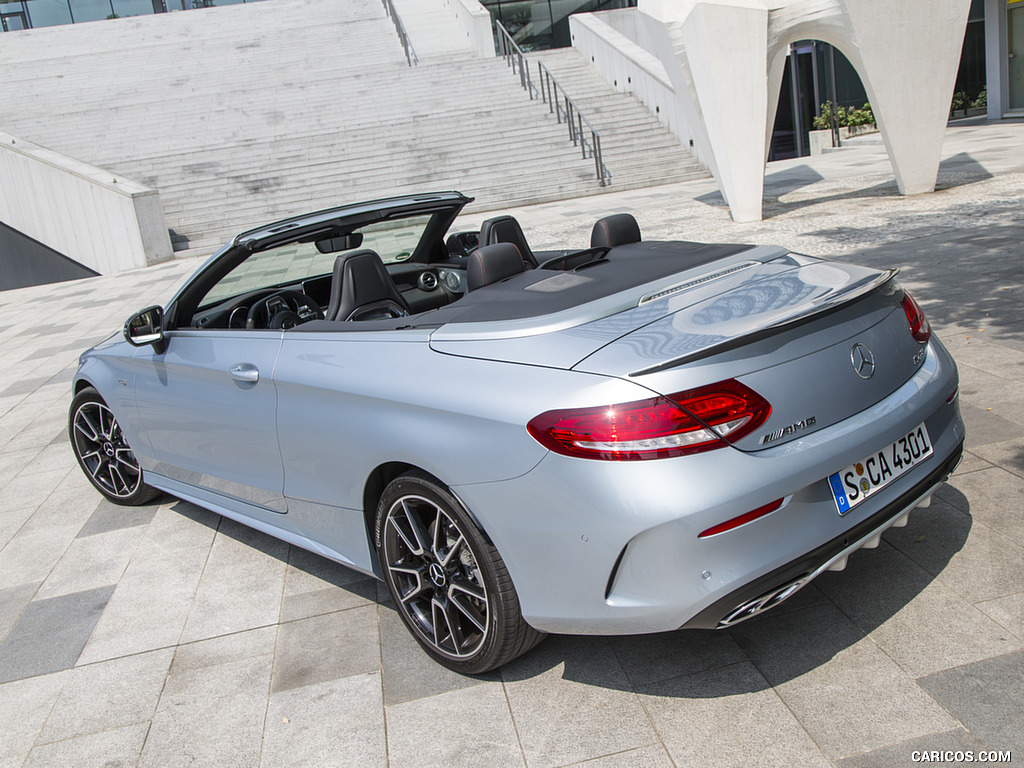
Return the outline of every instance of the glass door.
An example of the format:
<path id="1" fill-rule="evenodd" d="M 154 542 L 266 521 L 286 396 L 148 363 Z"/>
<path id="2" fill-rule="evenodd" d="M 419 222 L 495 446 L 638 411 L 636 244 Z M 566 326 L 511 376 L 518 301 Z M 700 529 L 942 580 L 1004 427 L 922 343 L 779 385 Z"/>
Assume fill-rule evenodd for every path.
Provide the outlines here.
<path id="1" fill-rule="evenodd" d="M 1008 6 L 1008 36 L 1009 60 L 1008 64 L 1009 90 L 1009 109 L 1014 110 L 1024 110 L 1024 0 L 1015 0 Z"/>
<path id="2" fill-rule="evenodd" d="M 2 22 L 2 28 L 4 32 L 22 30 L 27 28 L 26 18 L 23 12 L 14 12 L 12 13 L 4 13 L 0 14 L 0 22 Z"/>

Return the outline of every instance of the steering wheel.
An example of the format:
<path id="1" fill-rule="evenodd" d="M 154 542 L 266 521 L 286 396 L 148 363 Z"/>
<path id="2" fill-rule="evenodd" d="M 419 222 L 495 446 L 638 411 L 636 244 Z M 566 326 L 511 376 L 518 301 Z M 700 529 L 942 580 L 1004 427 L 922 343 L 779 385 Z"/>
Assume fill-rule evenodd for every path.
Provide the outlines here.
<path id="1" fill-rule="evenodd" d="M 274 293 L 254 303 L 249 310 L 246 322 L 246 328 L 288 329 L 307 321 L 315 319 L 323 319 L 324 315 L 320 307 L 304 293 L 296 290 L 283 290 Z"/>

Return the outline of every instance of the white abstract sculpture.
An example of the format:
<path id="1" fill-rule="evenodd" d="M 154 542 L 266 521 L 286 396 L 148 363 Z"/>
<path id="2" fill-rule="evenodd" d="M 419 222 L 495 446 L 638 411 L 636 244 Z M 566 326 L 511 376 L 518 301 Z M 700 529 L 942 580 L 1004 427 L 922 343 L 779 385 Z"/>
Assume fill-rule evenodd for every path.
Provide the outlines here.
<path id="1" fill-rule="evenodd" d="M 900 0 L 639 0 L 639 10 L 665 24 L 662 39 L 651 41 L 687 111 L 698 152 L 715 177 L 736 221 L 761 220 L 764 170 L 789 47 L 795 41 L 811 39 L 830 43 L 844 54 L 860 75 L 879 127 L 902 195 L 934 191 L 945 129 L 971 0 L 932 0 L 926 4 Z"/>

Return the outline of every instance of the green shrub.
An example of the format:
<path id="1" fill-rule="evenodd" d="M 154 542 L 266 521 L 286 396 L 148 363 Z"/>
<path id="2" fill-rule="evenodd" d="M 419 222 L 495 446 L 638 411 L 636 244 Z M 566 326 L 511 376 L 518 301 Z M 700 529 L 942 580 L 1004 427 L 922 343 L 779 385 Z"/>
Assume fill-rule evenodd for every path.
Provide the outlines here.
<path id="1" fill-rule="evenodd" d="M 871 107 L 869 103 L 865 103 L 862 108 L 850 110 L 847 114 L 847 125 L 852 126 L 868 125 L 876 123 Z"/>
<path id="2" fill-rule="evenodd" d="M 837 108 L 829 101 L 820 105 L 820 115 L 814 118 L 812 123 L 814 128 L 820 130 L 832 128 L 833 113 L 839 127 L 875 124 L 875 119 L 869 103 L 865 103 L 863 108 L 846 110 L 842 105 Z"/>

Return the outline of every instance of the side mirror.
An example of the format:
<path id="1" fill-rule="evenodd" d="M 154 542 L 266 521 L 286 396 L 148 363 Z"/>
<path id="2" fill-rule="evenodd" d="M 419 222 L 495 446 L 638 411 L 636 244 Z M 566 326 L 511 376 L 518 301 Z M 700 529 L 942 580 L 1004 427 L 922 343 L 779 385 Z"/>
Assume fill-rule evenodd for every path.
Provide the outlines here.
<path id="1" fill-rule="evenodd" d="M 159 306 L 151 306 L 131 316 L 125 323 L 123 333 L 127 342 L 134 346 L 152 345 L 157 354 L 162 354 L 166 347 L 166 342 L 163 332 L 163 309 Z"/>

